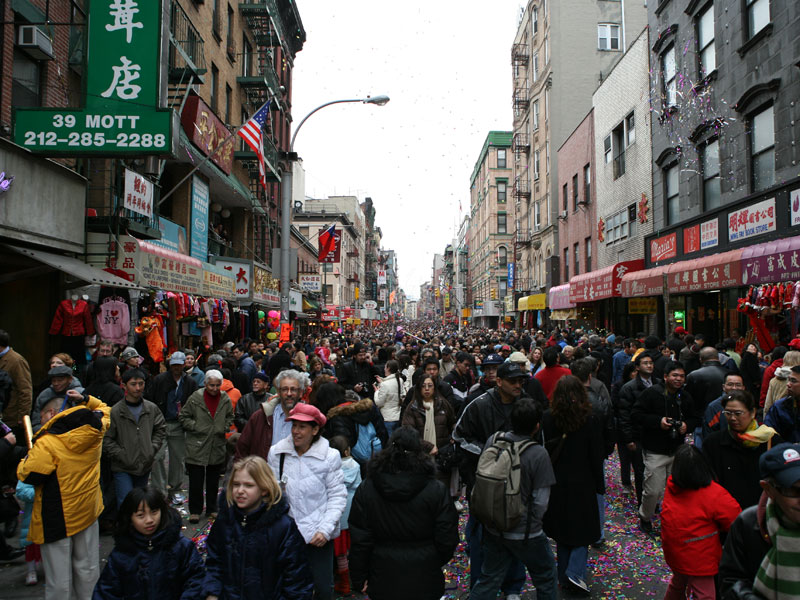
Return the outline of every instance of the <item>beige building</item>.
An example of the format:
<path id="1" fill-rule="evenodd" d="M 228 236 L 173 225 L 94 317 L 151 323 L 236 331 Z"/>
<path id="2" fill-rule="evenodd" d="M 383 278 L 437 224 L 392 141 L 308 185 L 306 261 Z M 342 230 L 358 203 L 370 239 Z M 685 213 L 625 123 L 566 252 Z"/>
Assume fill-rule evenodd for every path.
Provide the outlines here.
<path id="1" fill-rule="evenodd" d="M 487 136 L 470 180 L 470 225 L 468 235 L 468 257 L 470 280 L 468 300 L 471 304 L 474 324 L 486 326 L 497 326 L 501 312 L 501 302 L 507 292 L 507 266 L 513 255 L 513 205 L 510 193 L 512 180 L 511 159 L 511 132 L 491 131 Z"/>
<path id="2" fill-rule="evenodd" d="M 578 0 L 530 0 L 522 13 L 511 52 L 513 87 L 513 131 L 511 164 L 514 168 L 510 188 L 513 218 L 509 222 L 516 242 L 516 292 L 537 293 L 561 283 L 557 239 L 561 206 L 558 199 L 557 151 L 592 107 L 592 94 L 627 48 L 647 23 L 647 10 L 644 5 L 615 2 L 588 3 Z"/>

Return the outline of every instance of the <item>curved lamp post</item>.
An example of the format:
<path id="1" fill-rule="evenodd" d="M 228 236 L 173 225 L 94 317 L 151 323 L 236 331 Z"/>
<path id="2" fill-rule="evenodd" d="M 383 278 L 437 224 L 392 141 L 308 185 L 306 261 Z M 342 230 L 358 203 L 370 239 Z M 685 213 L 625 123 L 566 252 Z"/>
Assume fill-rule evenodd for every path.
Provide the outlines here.
<path id="1" fill-rule="evenodd" d="M 344 99 L 327 102 L 317 107 L 307 114 L 299 123 L 291 139 L 288 156 L 289 169 L 282 176 L 281 218 L 280 273 L 280 318 L 281 324 L 289 323 L 290 301 L 289 295 L 290 285 L 290 259 L 291 203 L 293 191 L 293 164 L 297 157 L 294 152 L 294 143 L 298 133 L 302 126 L 314 113 L 330 105 L 345 103 L 361 103 L 382 106 L 389 102 L 390 98 L 385 95 L 380 95 L 361 99 Z"/>

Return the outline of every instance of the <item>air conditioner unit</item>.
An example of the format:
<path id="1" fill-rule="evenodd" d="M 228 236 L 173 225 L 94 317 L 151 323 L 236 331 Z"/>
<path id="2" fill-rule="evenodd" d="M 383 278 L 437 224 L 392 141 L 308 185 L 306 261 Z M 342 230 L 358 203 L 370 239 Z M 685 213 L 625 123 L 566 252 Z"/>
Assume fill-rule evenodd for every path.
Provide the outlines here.
<path id="1" fill-rule="evenodd" d="M 53 53 L 52 42 L 47 34 L 36 26 L 30 25 L 19 26 L 18 37 L 18 47 L 22 48 L 32 57 L 37 60 L 52 60 L 54 57 Z"/>

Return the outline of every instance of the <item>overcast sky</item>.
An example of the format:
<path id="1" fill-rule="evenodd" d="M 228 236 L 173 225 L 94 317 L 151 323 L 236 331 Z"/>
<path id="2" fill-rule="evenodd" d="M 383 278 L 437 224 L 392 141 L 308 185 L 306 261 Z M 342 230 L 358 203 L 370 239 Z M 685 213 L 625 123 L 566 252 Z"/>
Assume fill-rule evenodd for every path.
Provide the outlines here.
<path id="1" fill-rule="evenodd" d="M 376 224 L 383 232 L 383 246 L 398 251 L 400 283 L 409 297 L 418 297 L 420 284 L 430 279 L 433 253 L 441 252 L 455 236 L 461 203 L 462 219 L 469 207 L 469 179 L 489 130 L 510 130 L 512 125 L 510 53 L 522 1 L 506 0 L 490 3 L 466 0 L 383 2 L 360 0 L 298 0 L 298 6 L 308 39 L 295 61 L 292 111 L 296 125 L 310 110 L 330 100 L 385 94 L 392 98 L 384 107 L 356 104 L 331 105 L 314 115 L 302 128 L 295 145 L 306 171 L 306 196 L 318 198 L 335 195 L 371 196 L 377 209 Z"/>

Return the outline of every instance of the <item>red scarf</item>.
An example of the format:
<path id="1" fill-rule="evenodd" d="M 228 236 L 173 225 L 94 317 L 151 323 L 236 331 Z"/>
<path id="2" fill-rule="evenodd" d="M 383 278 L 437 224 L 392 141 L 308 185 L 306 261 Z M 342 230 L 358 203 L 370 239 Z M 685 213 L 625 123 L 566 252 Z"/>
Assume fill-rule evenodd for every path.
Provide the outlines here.
<path id="1" fill-rule="evenodd" d="M 206 407 L 210 411 L 212 418 L 214 417 L 219 404 L 221 398 L 221 394 L 217 394 L 216 396 L 212 396 L 206 391 L 204 391 L 203 397 Z"/>

